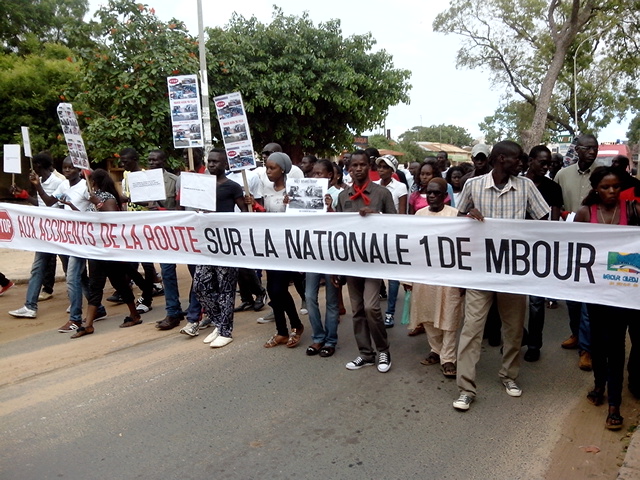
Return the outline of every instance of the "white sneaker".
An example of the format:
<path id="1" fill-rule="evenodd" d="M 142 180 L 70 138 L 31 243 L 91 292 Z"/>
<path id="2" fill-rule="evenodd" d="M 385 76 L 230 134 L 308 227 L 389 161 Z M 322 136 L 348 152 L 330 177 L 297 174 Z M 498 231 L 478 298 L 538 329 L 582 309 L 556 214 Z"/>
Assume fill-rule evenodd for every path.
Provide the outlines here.
<path id="1" fill-rule="evenodd" d="M 213 332 L 208 335 L 203 341 L 205 343 L 209 344 L 215 340 L 219 335 L 219 331 L 217 327 L 215 328 L 214 328 Z"/>
<path id="2" fill-rule="evenodd" d="M 518 386 L 516 382 L 512 380 L 503 380 L 503 384 L 505 387 L 506 392 L 509 396 L 516 397 L 520 397 L 522 394 L 522 389 Z"/>
<path id="3" fill-rule="evenodd" d="M 260 317 L 257 319 L 257 323 L 262 324 L 270 323 L 275 321 L 275 319 L 273 311 L 271 311 L 271 312 L 264 316 L 265 317 Z"/>
<path id="4" fill-rule="evenodd" d="M 148 313 L 153 308 L 150 306 L 148 306 L 143 303 L 143 298 L 141 297 L 137 299 L 136 304 L 136 311 L 140 314 Z"/>
<path id="5" fill-rule="evenodd" d="M 199 335 L 199 326 L 198 322 L 187 322 L 187 323 L 180 331 L 181 334 L 185 334 L 189 336 L 194 337 Z"/>
<path id="6" fill-rule="evenodd" d="M 464 411 L 469 410 L 470 406 L 470 405 L 473 401 L 473 398 L 465 394 L 461 394 L 458 399 L 453 402 L 453 407 L 458 410 Z"/>
<path id="7" fill-rule="evenodd" d="M 211 327 L 213 327 L 213 323 L 211 319 L 208 317 L 206 317 L 201 320 L 199 324 L 199 328 L 200 330 L 205 329 Z"/>
<path id="8" fill-rule="evenodd" d="M 389 370 L 391 366 L 391 362 L 390 353 L 388 352 L 381 352 L 379 355 L 378 364 L 377 368 L 379 372 L 384 373 L 385 373 Z"/>
<path id="9" fill-rule="evenodd" d="M 50 299 L 54 296 L 52 295 L 54 294 L 46 292 L 42 291 L 39 295 L 38 297 L 38 301 L 45 301 Z"/>
<path id="10" fill-rule="evenodd" d="M 301 304 L 300 313 L 300 314 L 305 315 L 309 314 L 308 313 L 308 309 L 306 307 L 306 301 L 303 300 Z"/>
<path id="11" fill-rule="evenodd" d="M 37 312 L 25 306 L 24 306 L 19 309 L 7 312 L 11 315 L 11 316 L 19 318 L 36 318 L 37 314 Z"/>
<path id="12" fill-rule="evenodd" d="M 346 368 L 350 370 L 355 370 L 368 366 L 373 366 L 375 363 L 372 361 L 368 361 L 363 359 L 362 357 L 358 356 L 353 361 L 349 362 L 345 365 Z"/>
<path id="13" fill-rule="evenodd" d="M 213 348 L 218 348 L 223 347 L 227 345 L 233 341 L 233 338 L 229 337 L 224 337 L 220 335 L 218 335 L 209 345 Z"/>

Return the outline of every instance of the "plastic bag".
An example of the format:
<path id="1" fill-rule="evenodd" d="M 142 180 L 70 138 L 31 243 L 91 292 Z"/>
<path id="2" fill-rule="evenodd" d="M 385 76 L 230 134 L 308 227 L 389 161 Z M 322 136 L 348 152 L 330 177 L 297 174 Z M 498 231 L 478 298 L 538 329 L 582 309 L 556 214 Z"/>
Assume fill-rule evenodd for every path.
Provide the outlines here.
<path id="1" fill-rule="evenodd" d="M 405 293 L 403 309 L 402 317 L 401 322 L 402 325 L 407 325 L 410 323 L 410 319 L 411 301 L 412 290 L 406 290 Z"/>

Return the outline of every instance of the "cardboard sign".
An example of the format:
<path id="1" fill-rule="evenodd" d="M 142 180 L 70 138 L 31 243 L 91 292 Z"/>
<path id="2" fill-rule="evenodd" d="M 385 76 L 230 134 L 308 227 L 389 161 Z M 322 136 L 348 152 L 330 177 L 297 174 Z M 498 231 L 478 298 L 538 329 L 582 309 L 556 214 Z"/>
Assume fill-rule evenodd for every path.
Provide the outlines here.
<path id="1" fill-rule="evenodd" d="M 199 89 L 198 83 L 196 75 L 183 75 L 177 76 L 167 77 L 174 147 L 179 148 L 202 147 L 204 144 L 202 137 L 202 118 Z"/>
<path id="2" fill-rule="evenodd" d="M 135 203 L 153 201 L 161 201 L 166 199 L 166 193 L 162 168 L 144 171 L 130 172 L 128 176 L 128 181 L 131 201 Z"/>
<path id="3" fill-rule="evenodd" d="M 28 127 L 26 127 L 22 126 L 21 129 L 23 141 L 23 146 L 26 158 L 27 157 L 32 157 L 31 147 L 30 142 L 29 131 Z"/>
<path id="4" fill-rule="evenodd" d="M 246 169 L 251 169 L 256 167 L 256 160 L 253 154 L 253 146 L 250 134 L 248 122 L 241 95 L 238 91 L 230 94 L 215 97 L 214 102 L 218 119 L 223 136 L 223 140 L 229 163 L 229 170 L 234 171 Z"/>
<path id="5" fill-rule="evenodd" d="M 182 172 L 180 176 L 180 205 L 184 207 L 189 207 L 209 211 L 216 211 L 216 199 L 217 177 L 210 175 L 205 175 L 188 172 Z"/>
<path id="6" fill-rule="evenodd" d="M 71 103 L 60 103 L 57 108 L 57 111 L 62 129 L 64 134 L 69 154 L 74 166 L 81 169 L 90 169 L 90 165 L 84 143 L 81 134 L 76 116 Z"/>
<path id="7" fill-rule="evenodd" d="M 21 149 L 20 145 L 14 144 L 4 144 L 4 173 L 14 173 L 21 174 Z"/>
<path id="8" fill-rule="evenodd" d="M 299 179 L 287 179 L 286 186 L 286 190 L 289 201 L 286 212 L 291 213 L 321 213 L 326 212 L 327 208 L 324 200 L 328 187 L 328 179 L 324 178 L 303 178 Z"/>

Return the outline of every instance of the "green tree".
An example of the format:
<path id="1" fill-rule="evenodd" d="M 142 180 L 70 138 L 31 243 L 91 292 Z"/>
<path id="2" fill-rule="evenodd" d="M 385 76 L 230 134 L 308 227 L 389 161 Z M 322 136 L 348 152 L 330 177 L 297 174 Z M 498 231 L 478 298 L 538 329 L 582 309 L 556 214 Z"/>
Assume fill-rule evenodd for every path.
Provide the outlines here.
<path id="1" fill-rule="evenodd" d="M 612 115 L 621 114 L 630 107 L 630 102 L 619 102 L 618 92 L 623 91 L 631 95 L 638 90 L 636 80 L 638 29 L 640 14 L 636 3 L 620 0 L 551 0 L 547 2 L 539 0 L 452 0 L 450 8 L 436 17 L 433 28 L 438 32 L 462 34 L 464 41 L 457 58 L 457 65 L 472 68 L 484 68 L 489 70 L 495 87 L 507 86 L 506 96 L 508 101 L 514 96 L 531 105 L 533 112 L 529 126 L 521 132 L 524 147 L 528 148 L 541 142 L 548 120 L 572 132 L 575 127 L 573 119 L 577 113 L 579 129 L 592 128 L 608 123 Z M 573 95 L 573 55 L 579 68 L 578 91 L 580 101 L 576 112 Z"/>
<path id="2" fill-rule="evenodd" d="M 626 134 L 629 143 L 633 145 L 640 145 L 640 114 L 637 114 L 631 121 L 629 125 L 628 130 Z"/>
<path id="3" fill-rule="evenodd" d="M 254 17 L 250 18 L 235 15 L 225 28 L 208 29 L 209 77 L 212 81 L 211 94 L 216 95 L 237 91 L 242 92 L 251 127 L 253 139 L 257 148 L 268 142 L 277 141 L 294 157 L 300 157 L 304 151 L 323 155 L 338 151 L 350 145 L 354 134 L 375 128 L 382 123 L 390 106 L 401 102 L 408 103 L 409 71 L 394 68 L 391 55 L 383 50 L 372 52 L 375 41 L 370 33 L 343 37 L 339 20 L 332 20 L 315 26 L 306 13 L 299 17 L 285 15 L 275 7 L 272 22 L 264 25 Z"/>
<path id="4" fill-rule="evenodd" d="M 1 0 L 0 5 L 0 44 L 6 53 L 10 52 L 24 54 L 38 52 L 41 42 L 63 43 L 73 48 L 83 42 L 84 23 L 83 18 L 88 10 L 88 0 Z"/>
<path id="5" fill-rule="evenodd" d="M 96 14 L 98 20 L 94 27 L 94 47 L 82 49 L 80 53 L 83 69 L 83 89 L 74 96 L 74 105 L 85 125 L 83 135 L 90 157 L 97 162 L 115 156 L 119 150 L 125 147 L 133 147 L 143 154 L 154 148 L 161 148 L 171 154 L 173 151 L 166 76 L 197 73 L 199 66 L 196 53 L 197 41 L 187 32 L 183 23 L 175 19 L 165 22 L 160 21 L 153 10 L 142 4 L 136 4 L 128 0 L 110 0 Z"/>
<path id="6" fill-rule="evenodd" d="M 420 126 L 416 126 L 400 135 L 399 139 L 401 143 L 410 142 L 417 142 L 419 141 L 445 143 L 460 147 L 469 146 L 473 143 L 473 138 L 465 128 L 453 125 L 434 125 L 426 127 Z"/>
<path id="7" fill-rule="evenodd" d="M 63 94 L 66 90 L 78 88 L 81 76 L 78 64 L 73 61 L 71 50 L 65 46 L 53 44 L 43 44 L 40 53 L 23 56 L 15 54 L 0 54 L 0 143 L 22 143 L 20 126 L 29 126 L 33 153 L 48 148 L 56 158 L 65 154 L 63 137 L 56 111 L 57 105 L 66 99 Z"/>

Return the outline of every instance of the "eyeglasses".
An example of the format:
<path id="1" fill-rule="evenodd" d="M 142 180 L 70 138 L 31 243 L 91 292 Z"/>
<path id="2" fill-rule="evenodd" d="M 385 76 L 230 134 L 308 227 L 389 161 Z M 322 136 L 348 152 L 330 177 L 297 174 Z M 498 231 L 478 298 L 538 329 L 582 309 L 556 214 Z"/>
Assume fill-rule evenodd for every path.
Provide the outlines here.
<path id="1" fill-rule="evenodd" d="M 576 150 L 587 151 L 591 150 L 595 151 L 598 151 L 598 146 L 576 146 Z"/>

